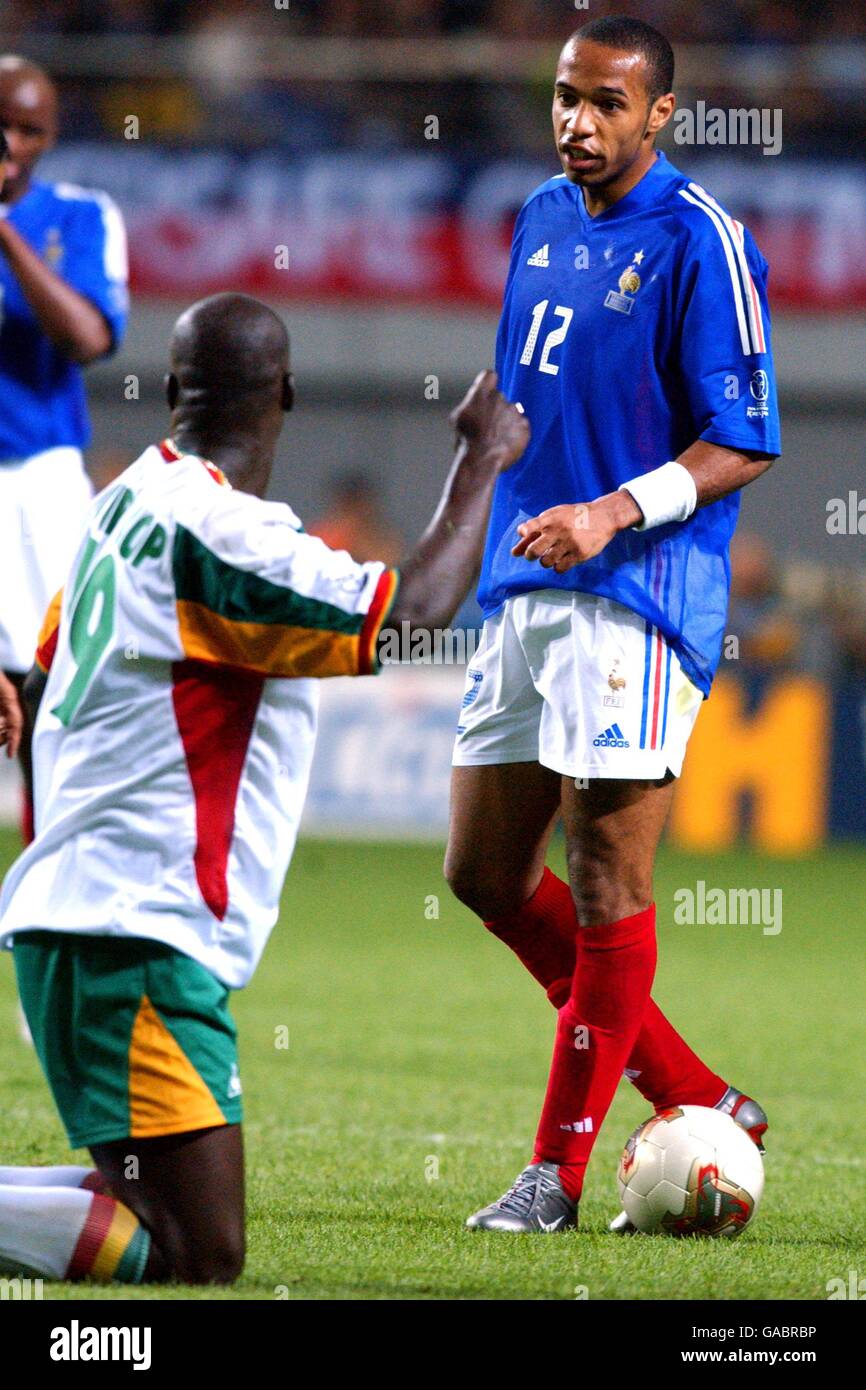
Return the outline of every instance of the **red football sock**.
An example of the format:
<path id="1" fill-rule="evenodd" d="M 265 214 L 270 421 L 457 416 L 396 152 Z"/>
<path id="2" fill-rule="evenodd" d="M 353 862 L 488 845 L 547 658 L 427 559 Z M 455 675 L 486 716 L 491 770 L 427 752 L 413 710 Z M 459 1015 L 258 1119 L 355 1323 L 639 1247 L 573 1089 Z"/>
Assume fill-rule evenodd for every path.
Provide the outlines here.
<path id="1" fill-rule="evenodd" d="M 639 1034 L 626 1065 L 626 1075 L 657 1112 L 679 1103 L 712 1107 L 722 1098 L 728 1088 L 726 1081 L 708 1067 L 686 1043 L 651 998 L 644 1014 Z"/>
<path id="2" fill-rule="evenodd" d="M 613 1098 L 620 1077 L 635 1041 L 650 994 L 656 963 L 655 904 L 615 923 L 580 929 L 577 936 L 577 960 L 571 996 L 559 1012 L 550 1078 L 535 1145 L 535 1159 L 560 1164 L 560 1179 L 569 1197 L 578 1198 L 593 1143 Z"/>
<path id="3" fill-rule="evenodd" d="M 486 928 L 508 945 L 544 989 L 555 1008 L 560 1009 L 570 997 L 576 962 L 575 944 L 578 926 L 572 894 L 569 885 L 546 868 L 536 893 L 511 915 L 485 923 Z M 642 1021 L 640 1032 L 625 1068 L 627 1076 L 657 1111 L 679 1103 L 713 1106 L 727 1090 L 727 1082 L 708 1068 L 675 1030 L 656 1004 L 650 999 Z"/>

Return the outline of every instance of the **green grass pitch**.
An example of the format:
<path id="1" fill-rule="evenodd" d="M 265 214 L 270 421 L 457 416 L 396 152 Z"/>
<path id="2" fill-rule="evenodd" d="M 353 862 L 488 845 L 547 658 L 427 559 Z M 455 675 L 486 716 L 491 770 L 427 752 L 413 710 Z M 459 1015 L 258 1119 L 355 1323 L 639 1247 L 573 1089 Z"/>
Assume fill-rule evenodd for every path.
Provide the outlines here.
<path id="1" fill-rule="evenodd" d="M 623 1081 L 593 1154 L 576 1236 L 510 1237 L 465 1232 L 464 1216 L 502 1192 L 529 1156 L 549 1060 L 554 1016 L 542 993 L 508 952 L 448 895 L 437 848 L 307 841 L 299 847 L 286 889 L 281 918 L 252 987 L 235 996 L 246 1107 L 249 1243 L 246 1273 L 231 1291 L 45 1286 L 45 1297 L 309 1299 L 826 1299 L 828 1279 L 866 1274 L 863 1005 L 866 991 L 862 929 L 866 858 L 861 849 L 840 849 L 797 862 L 766 860 L 745 852 L 708 860 L 662 852 L 656 881 L 661 939 L 655 997 L 711 1065 L 766 1105 L 770 1118 L 765 1199 L 754 1225 L 738 1242 L 679 1242 L 666 1237 L 615 1238 L 605 1224 L 617 1210 L 615 1163 L 626 1136 L 648 1113 L 645 1101 Z M 12 960 L 6 953 L 0 963 L 0 1163 L 47 1163 L 68 1160 L 68 1150 L 34 1054 L 17 1036 Z M 710 886 L 781 888 L 784 924 L 779 935 L 765 935 L 759 926 L 675 926 L 673 893 L 702 879 Z M 13 858 L 15 837 L 0 836 L 0 870 Z"/>

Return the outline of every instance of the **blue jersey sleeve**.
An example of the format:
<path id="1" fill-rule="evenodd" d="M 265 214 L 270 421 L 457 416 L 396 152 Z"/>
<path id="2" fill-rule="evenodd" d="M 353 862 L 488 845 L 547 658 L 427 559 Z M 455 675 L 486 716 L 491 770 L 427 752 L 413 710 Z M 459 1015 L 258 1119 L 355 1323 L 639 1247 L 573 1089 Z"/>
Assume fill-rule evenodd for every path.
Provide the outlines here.
<path id="1" fill-rule="evenodd" d="M 98 197 L 80 201 L 66 231 L 66 252 L 62 270 L 63 278 L 96 305 L 107 321 L 113 338 L 110 352 L 116 350 L 123 338 L 128 312 L 128 277 L 126 235 L 121 215 L 114 202 L 103 194 Z"/>
<path id="2" fill-rule="evenodd" d="M 767 294 L 767 264 L 749 233 L 707 195 L 689 198 L 700 211 L 685 257 L 679 292 L 679 371 L 682 389 L 691 409 L 695 437 L 724 446 L 779 455 L 781 448 L 777 393 L 770 341 L 770 317 Z"/>

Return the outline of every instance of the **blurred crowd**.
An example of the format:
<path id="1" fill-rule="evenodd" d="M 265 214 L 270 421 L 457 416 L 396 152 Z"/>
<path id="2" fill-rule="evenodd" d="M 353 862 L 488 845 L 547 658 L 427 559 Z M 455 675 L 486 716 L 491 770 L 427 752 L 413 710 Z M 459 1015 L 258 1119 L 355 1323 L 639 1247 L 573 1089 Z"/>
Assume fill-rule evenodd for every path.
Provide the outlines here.
<path id="1" fill-rule="evenodd" d="M 78 0 L 9 0 L 7 27 L 19 26 L 25 32 L 131 34 L 177 34 L 225 21 L 262 27 L 269 23 L 271 10 L 290 12 L 300 32 L 328 36 L 423 36 L 479 29 L 506 36 L 559 37 L 570 23 L 609 12 L 628 13 L 656 25 L 678 42 L 797 44 L 841 38 L 866 38 L 866 9 L 852 0 L 729 0 L 727 4 L 696 3 L 692 0 L 628 0 L 627 4 L 596 0 L 584 9 L 550 0 L 288 0 L 269 4 L 246 0 Z"/>
<path id="2" fill-rule="evenodd" d="M 736 641 L 726 655 L 745 676 L 760 679 L 784 672 L 801 672 L 834 680 L 849 674 L 866 679 L 866 571 L 831 570 L 821 565 L 801 562 L 781 563 L 766 540 L 758 534 L 742 531 L 736 533 L 731 546 L 731 596 L 726 630 Z"/>
<path id="3" fill-rule="evenodd" d="M 81 137 L 113 136 L 122 110 L 140 110 L 156 138 L 183 142 L 280 145 L 291 153 L 339 143 L 353 148 L 401 149 L 417 138 L 419 102 L 441 117 L 443 149 L 471 153 L 536 155 L 545 148 L 550 79 L 547 63 L 531 82 L 504 69 L 493 81 L 415 82 L 403 75 L 385 89 L 379 81 L 288 81 L 273 74 L 255 76 L 257 62 L 274 58 L 274 44 L 302 36 L 339 39 L 486 36 L 556 42 L 587 18 L 624 12 L 656 24 L 676 44 L 698 43 L 730 46 L 728 80 L 714 89 L 709 78 L 699 90 L 679 84 L 681 103 L 692 104 L 699 97 L 723 107 L 755 104 L 755 83 L 775 79 L 760 104 L 785 107 L 785 151 L 824 157 L 829 152 L 853 155 L 866 133 L 866 5 L 849 0 L 610 0 L 594 0 L 584 9 L 563 0 L 206 0 L 8 0 L 0 9 L 0 44 L 8 49 L 64 37 L 188 39 L 187 60 L 134 79 L 135 107 L 130 109 L 130 81 L 108 69 L 97 78 L 60 73 L 67 108 Z M 503 89 L 508 101 L 508 121 L 502 121 Z"/>

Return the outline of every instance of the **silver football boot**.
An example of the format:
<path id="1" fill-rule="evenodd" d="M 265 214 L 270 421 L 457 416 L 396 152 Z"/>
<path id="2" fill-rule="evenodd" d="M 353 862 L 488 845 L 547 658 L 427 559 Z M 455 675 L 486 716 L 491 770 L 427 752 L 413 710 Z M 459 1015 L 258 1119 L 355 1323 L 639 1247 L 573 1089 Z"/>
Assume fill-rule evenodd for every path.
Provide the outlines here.
<path id="1" fill-rule="evenodd" d="M 551 1234 L 577 1226 L 577 1205 L 565 1192 L 560 1181 L 558 1165 L 543 1162 L 528 1165 L 519 1175 L 509 1190 L 495 1202 L 467 1218 L 466 1225 L 469 1229 L 516 1233 L 538 1233 Z"/>

